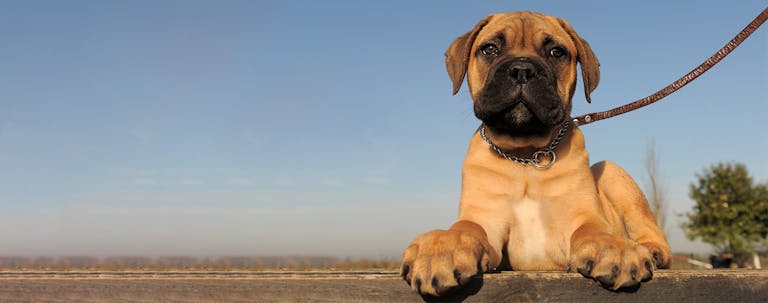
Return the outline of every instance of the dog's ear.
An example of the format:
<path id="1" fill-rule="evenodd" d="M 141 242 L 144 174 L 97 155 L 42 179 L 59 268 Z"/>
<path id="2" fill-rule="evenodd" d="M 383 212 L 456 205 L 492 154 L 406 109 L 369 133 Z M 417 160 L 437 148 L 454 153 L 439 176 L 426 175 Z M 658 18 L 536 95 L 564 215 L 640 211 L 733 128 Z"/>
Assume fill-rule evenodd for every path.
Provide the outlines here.
<path id="1" fill-rule="evenodd" d="M 583 78 L 585 96 L 587 101 L 591 104 L 591 99 L 590 95 L 598 85 L 600 76 L 599 67 L 599 61 L 586 40 L 582 39 L 575 31 L 568 22 L 562 19 L 557 19 L 562 27 L 571 37 L 576 46 L 578 54 L 577 55 L 577 59 L 581 66 Z"/>
<path id="2" fill-rule="evenodd" d="M 453 94 L 455 95 L 459 90 L 466 74 L 468 66 L 472 46 L 477 35 L 484 26 L 488 23 L 492 16 L 490 14 L 474 26 L 475 27 L 470 31 L 457 38 L 449 47 L 445 54 L 446 58 L 446 67 L 453 84 Z"/>

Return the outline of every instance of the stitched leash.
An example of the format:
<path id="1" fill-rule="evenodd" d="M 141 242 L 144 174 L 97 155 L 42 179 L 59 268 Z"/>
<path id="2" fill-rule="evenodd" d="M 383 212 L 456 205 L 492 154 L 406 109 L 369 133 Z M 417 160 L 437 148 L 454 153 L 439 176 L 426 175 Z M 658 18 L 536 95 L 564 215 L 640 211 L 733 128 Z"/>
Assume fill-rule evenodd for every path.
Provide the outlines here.
<path id="1" fill-rule="evenodd" d="M 681 88 L 701 75 L 719 62 L 762 25 L 768 18 L 768 8 L 766 8 L 750 23 L 729 42 L 717 52 L 693 70 L 676 81 L 653 94 L 625 105 L 606 111 L 590 113 L 573 118 L 573 123 L 577 125 L 585 125 L 597 121 L 609 118 L 629 112 L 651 104 L 665 97 Z"/>

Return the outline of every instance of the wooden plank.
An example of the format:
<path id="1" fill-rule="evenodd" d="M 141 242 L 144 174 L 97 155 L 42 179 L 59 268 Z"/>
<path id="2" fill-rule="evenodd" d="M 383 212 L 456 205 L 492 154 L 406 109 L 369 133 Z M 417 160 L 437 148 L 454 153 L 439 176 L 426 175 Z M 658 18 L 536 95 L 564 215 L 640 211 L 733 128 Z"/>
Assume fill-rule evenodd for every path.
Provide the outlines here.
<path id="1" fill-rule="evenodd" d="M 432 301 L 434 298 L 424 298 L 413 292 L 394 272 L 146 272 L 5 272 L 0 272 L 0 302 L 415 302 Z M 656 272 L 654 279 L 635 289 L 617 292 L 604 289 L 598 283 L 574 273 L 548 272 L 505 272 L 485 275 L 452 296 L 436 300 L 442 302 L 656 302 L 768 302 L 768 270 L 662 270 Z"/>

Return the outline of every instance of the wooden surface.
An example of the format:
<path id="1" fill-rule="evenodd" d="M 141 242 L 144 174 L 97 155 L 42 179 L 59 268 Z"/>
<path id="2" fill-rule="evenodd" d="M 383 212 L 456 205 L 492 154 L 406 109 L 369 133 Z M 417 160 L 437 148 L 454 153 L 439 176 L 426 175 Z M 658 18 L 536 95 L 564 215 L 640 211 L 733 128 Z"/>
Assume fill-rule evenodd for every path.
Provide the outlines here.
<path id="1" fill-rule="evenodd" d="M 434 300 L 431 298 L 423 298 L 411 290 L 396 273 L 388 272 L 0 272 L 0 302 L 420 302 Z M 768 302 L 768 270 L 658 270 L 652 281 L 643 284 L 638 288 L 620 292 L 606 290 L 593 281 L 572 273 L 546 272 L 507 272 L 484 275 L 453 296 L 436 301 L 459 302 L 703 302 Z"/>

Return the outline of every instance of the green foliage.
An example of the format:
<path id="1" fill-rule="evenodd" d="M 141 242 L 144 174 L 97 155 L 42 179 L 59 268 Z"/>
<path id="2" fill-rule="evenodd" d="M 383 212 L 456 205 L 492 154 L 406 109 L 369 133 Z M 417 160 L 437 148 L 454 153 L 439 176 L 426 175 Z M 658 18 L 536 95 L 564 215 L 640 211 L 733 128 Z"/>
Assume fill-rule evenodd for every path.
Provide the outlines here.
<path id="1" fill-rule="evenodd" d="M 736 163 L 720 163 L 707 169 L 701 174 L 697 174 L 697 183 L 690 185 L 690 197 L 696 202 L 693 213 L 689 213 L 685 215 L 689 220 L 681 226 L 690 240 L 700 238 L 705 242 L 712 244 L 721 252 L 730 252 L 736 254 L 748 254 L 753 252 L 757 243 L 765 239 L 768 234 L 768 184 L 753 184 L 753 180 L 749 175 L 745 165 Z"/>

